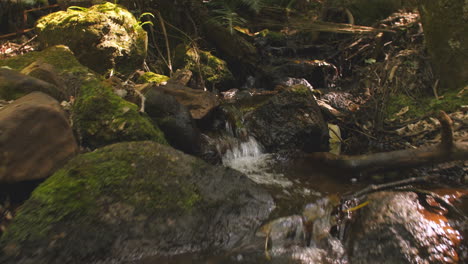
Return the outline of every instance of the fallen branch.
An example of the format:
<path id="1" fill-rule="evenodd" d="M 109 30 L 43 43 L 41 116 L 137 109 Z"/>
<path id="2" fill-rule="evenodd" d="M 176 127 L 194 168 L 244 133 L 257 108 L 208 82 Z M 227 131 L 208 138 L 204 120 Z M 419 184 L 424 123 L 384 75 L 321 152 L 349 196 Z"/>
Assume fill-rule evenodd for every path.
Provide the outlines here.
<path id="1" fill-rule="evenodd" d="M 468 143 L 464 142 L 454 142 L 453 137 L 453 133 L 452 120 L 445 112 L 441 111 L 437 117 L 441 124 L 441 142 L 437 145 L 412 149 L 362 155 L 355 156 L 339 155 L 335 155 L 331 153 L 315 153 L 307 154 L 308 159 L 336 168 L 349 170 L 357 172 L 368 171 L 385 171 L 406 168 L 418 167 L 419 166 L 436 164 L 445 162 L 461 160 L 468 160 Z"/>

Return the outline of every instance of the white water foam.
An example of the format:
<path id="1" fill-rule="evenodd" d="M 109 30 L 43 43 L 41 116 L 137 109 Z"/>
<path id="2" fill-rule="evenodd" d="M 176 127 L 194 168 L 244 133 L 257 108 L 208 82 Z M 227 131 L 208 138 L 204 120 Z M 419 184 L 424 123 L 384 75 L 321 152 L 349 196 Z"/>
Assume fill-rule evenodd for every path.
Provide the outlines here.
<path id="1" fill-rule="evenodd" d="M 283 174 L 272 172 L 271 169 L 273 167 L 274 159 L 272 155 L 263 153 L 261 146 L 253 137 L 248 137 L 247 141 L 238 144 L 227 150 L 223 157 L 223 164 L 227 166 L 242 172 L 254 181 L 260 184 L 271 185 L 278 185 L 284 187 L 289 187 L 294 184 L 283 175 Z"/>

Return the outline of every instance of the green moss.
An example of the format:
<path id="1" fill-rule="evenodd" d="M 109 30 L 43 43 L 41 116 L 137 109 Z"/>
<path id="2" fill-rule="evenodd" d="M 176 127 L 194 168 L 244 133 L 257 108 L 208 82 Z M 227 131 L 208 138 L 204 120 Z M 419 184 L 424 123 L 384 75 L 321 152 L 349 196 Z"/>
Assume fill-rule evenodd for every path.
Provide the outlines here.
<path id="1" fill-rule="evenodd" d="M 218 84 L 234 80 L 234 78 L 227 66 L 227 63 L 213 55 L 210 52 L 191 48 L 186 49 L 186 48 L 182 46 L 178 46 L 176 49 L 177 54 L 176 59 L 176 64 L 179 68 L 183 68 L 188 69 L 193 72 L 195 76 L 201 75 L 205 81 L 207 86 L 212 87 Z"/>
<path id="2" fill-rule="evenodd" d="M 0 61 L 1 66 L 5 65 L 17 70 L 21 70 L 36 60 L 40 60 L 46 63 L 53 65 L 58 71 L 59 76 L 63 78 L 71 95 L 76 96 L 76 100 L 73 106 L 73 128 L 77 131 L 81 138 L 84 145 L 93 148 L 121 141 L 148 140 L 153 140 L 160 143 L 166 144 L 163 133 L 151 123 L 150 119 L 142 113 L 138 112 L 138 107 L 134 104 L 126 101 L 114 94 L 111 87 L 107 84 L 99 77 L 92 73 L 85 67 L 80 64 L 67 47 L 63 46 L 55 46 L 40 52 L 33 52 L 20 56 L 5 60 Z"/>
<path id="3" fill-rule="evenodd" d="M 289 88 L 288 91 L 298 94 L 303 95 L 310 95 L 312 94 L 310 90 L 307 86 L 299 84 L 297 85 L 295 85 Z"/>
<path id="4" fill-rule="evenodd" d="M 66 225 L 65 232 L 73 232 L 72 227 L 79 230 L 83 227 L 95 225 L 104 227 L 106 207 L 113 203 L 126 204 L 126 208 L 135 208 L 134 214 L 158 215 L 167 212 L 187 211 L 199 205 L 202 199 L 195 185 L 179 182 L 177 177 L 178 157 L 166 149 L 162 149 L 153 143 L 148 142 L 140 143 L 136 142 L 112 145 L 95 151 L 77 156 L 64 167 L 51 176 L 32 193 L 31 197 L 23 206 L 16 217 L 14 223 L 1 238 L 1 243 L 21 243 L 25 241 L 46 241 L 59 232 L 62 225 Z"/>
<path id="5" fill-rule="evenodd" d="M 440 99 L 436 99 L 433 95 L 417 96 L 411 97 L 405 94 L 401 94 L 391 95 L 388 99 L 386 106 L 386 117 L 391 119 L 395 117 L 395 114 L 399 112 L 403 108 L 407 106 L 409 107 L 408 112 L 403 116 L 409 118 L 414 118 L 421 117 L 427 114 L 441 110 L 448 112 L 452 112 L 456 111 L 461 108 L 462 105 L 466 104 L 467 98 L 467 94 L 459 96 L 457 91 L 450 91 L 442 94 Z"/>
<path id="6" fill-rule="evenodd" d="M 58 46 L 51 47 L 42 51 L 31 52 L 20 56 L 17 56 L 6 59 L 0 60 L 0 66 L 6 66 L 14 70 L 20 71 L 32 63 L 38 60 L 53 65 L 57 70 L 62 71 L 83 73 L 87 73 L 87 71 L 76 59 L 73 54 L 68 47 L 61 45 L 56 45 Z"/>
<path id="7" fill-rule="evenodd" d="M 98 80 L 90 80 L 81 87 L 80 95 L 73 106 L 74 118 L 74 122 L 78 128 L 83 140 L 83 144 L 94 148 L 105 145 L 121 141 L 152 140 L 160 143 L 167 144 L 163 134 L 160 130 L 153 125 L 148 117 L 138 111 L 138 107 L 134 104 L 126 101 L 114 94 L 111 87 Z"/>
<path id="8" fill-rule="evenodd" d="M 151 72 L 146 72 L 138 78 L 138 83 L 153 83 L 160 84 L 169 80 L 169 77 L 165 75 L 158 74 Z"/>
<path id="9" fill-rule="evenodd" d="M 62 44 L 67 46 L 76 53 L 81 63 L 100 73 L 104 73 L 110 69 L 114 69 L 125 74 L 132 72 L 140 66 L 146 56 L 147 46 L 147 34 L 141 27 L 136 19 L 131 13 L 121 6 L 107 2 L 100 5 L 95 5 L 87 9 L 78 9 L 70 8 L 65 11 L 55 12 L 43 17 L 36 22 L 36 30 L 38 33 L 39 39 L 43 46 L 50 46 Z"/>

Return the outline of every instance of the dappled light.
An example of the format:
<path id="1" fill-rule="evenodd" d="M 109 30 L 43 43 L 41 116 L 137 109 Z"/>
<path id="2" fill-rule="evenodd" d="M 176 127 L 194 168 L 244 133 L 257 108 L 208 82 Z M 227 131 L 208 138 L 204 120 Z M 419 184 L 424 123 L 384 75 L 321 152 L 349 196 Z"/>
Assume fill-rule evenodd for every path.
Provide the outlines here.
<path id="1" fill-rule="evenodd" d="M 467 1 L 419 0 L 111 0 L 1 0 L 0 5 L 0 264 L 48 263 L 153 264 L 281 264 L 468 263 L 468 99 L 468 52 Z"/>

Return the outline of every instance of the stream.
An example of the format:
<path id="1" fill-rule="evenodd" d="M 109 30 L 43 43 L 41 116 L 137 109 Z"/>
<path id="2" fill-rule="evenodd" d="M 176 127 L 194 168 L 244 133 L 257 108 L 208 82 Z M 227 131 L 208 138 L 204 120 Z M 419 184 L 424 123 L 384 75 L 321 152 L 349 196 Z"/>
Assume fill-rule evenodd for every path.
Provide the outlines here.
<path id="1" fill-rule="evenodd" d="M 186 264 L 198 264 L 207 263 L 211 264 L 238 263 L 248 264 L 267 263 L 283 264 L 288 263 L 334 263 L 338 264 L 354 262 L 349 257 L 344 240 L 338 238 L 343 236 L 345 231 L 344 226 L 337 223 L 337 207 L 340 203 L 340 198 L 345 194 L 353 193 L 368 186 L 372 182 L 358 180 L 350 175 L 338 175 L 315 168 L 306 162 L 292 159 L 284 153 L 266 153 L 259 142 L 245 131 L 237 129 L 230 123 L 226 122 L 224 131 L 209 140 L 222 155 L 222 164 L 242 172 L 253 181 L 261 185 L 273 196 L 276 206 L 270 216 L 270 221 L 257 230 L 254 239 L 248 243 L 227 251 L 188 253 L 171 256 L 148 257 L 129 263 L 150 264 L 173 264 L 177 263 Z M 433 232 L 448 235 L 448 231 L 453 232 L 459 241 L 465 235 L 447 226 L 443 216 L 439 218 L 428 211 L 425 213 L 429 222 L 417 224 L 416 229 L 428 230 L 433 227 L 433 231 L 426 231 L 429 235 Z M 444 249 L 445 245 L 437 241 L 428 245 L 435 251 L 439 250 L 442 256 L 447 253 Z M 388 244 L 406 242 L 407 237 L 402 237 L 400 242 L 391 240 Z M 414 204 L 396 204 L 390 206 L 409 206 L 409 211 Z M 446 260 L 442 263 L 460 263 Z M 411 221 L 411 216 L 403 216 L 403 220 L 407 218 Z M 370 246 L 372 241 L 367 241 L 363 243 Z M 466 207 L 467 203 L 465 198 L 462 205 Z M 454 242 L 443 240 L 449 245 Z M 448 190 L 449 193 L 455 193 L 455 190 Z M 453 259 L 457 259 L 459 255 L 455 254 Z M 422 234 L 422 239 L 428 235 Z"/>
<path id="2" fill-rule="evenodd" d="M 215 145 L 217 149 L 222 155 L 222 161 L 223 165 L 242 172 L 253 181 L 263 186 L 275 199 L 276 206 L 270 217 L 272 221 L 257 231 L 256 238 L 250 245 L 245 245 L 227 252 L 218 252 L 214 254 L 210 252 L 180 254 L 175 256 L 151 257 L 138 260 L 139 264 L 168 263 L 210 263 L 214 264 L 229 263 L 243 263 L 247 264 L 266 263 L 346 263 L 343 246 L 339 240 L 328 235 L 328 231 L 331 226 L 331 212 L 338 202 L 338 196 L 354 191 L 366 186 L 361 182 L 340 179 L 337 175 L 331 175 L 314 168 L 304 162 L 296 162 L 290 159 L 286 155 L 277 153 L 266 153 L 259 142 L 253 136 L 247 136 L 245 131 L 239 132 L 227 121 L 225 129 L 221 136 L 214 137 L 209 139 L 210 143 Z M 321 234 L 327 238 L 319 237 L 305 238 L 305 233 L 302 229 L 303 224 L 300 215 L 302 213 L 313 221 L 318 220 L 312 228 L 327 230 Z M 308 245 L 303 244 L 305 239 L 311 239 Z M 291 241 L 290 228 L 295 234 Z"/>

